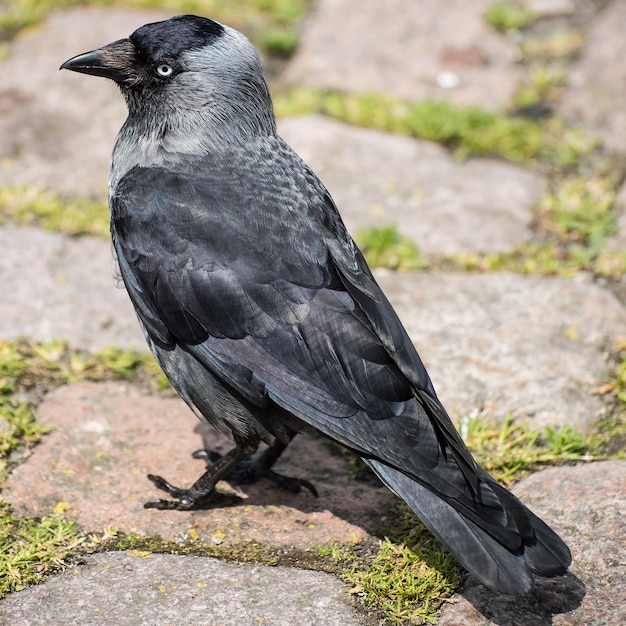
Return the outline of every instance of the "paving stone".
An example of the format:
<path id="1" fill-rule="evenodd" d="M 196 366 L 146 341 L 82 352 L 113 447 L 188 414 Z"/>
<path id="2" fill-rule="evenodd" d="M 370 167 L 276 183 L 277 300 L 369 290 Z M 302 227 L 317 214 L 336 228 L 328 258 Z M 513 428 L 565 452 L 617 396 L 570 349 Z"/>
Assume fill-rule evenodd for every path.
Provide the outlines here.
<path id="1" fill-rule="evenodd" d="M 12 473 L 3 491 L 3 498 L 11 502 L 20 513 L 35 516 L 49 514 L 60 501 L 70 503 L 65 514 L 89 531 L 102 531 L 112 526 L 124 531 L 176 541 L 194 541 L 200 544 L 231 546 L 251 541 L 274 547 L 306 549 L 331 542 L 344 543 L 366 539 L 375 529 L 380 516 L 397 502 L 385 488 L 352 479 L 347 459 L 330 450 L 320 439 L 302 436 L 296 439 L 281 458 L 276 470 L 287 475 L 306 478 L 315 484 L 319 492 L 319 499 L 306 492 L 291 495 L 265 480 L 236 490 L 242 497 L 240 504 L 210 510 L 189 512 L 145 510 L 142 503 L 164 496 L 145 478 L 148 473 L 160 474 L 177 486 L 188 487 L 202 474 L 205 464 L 190 457 L 191 452 L 202 447 L 202 438 L 193 430 L 201 424 L 180 399 L 149 396 L 118 383 L 71 385 L 56 392 L 40 405 L 38 413 L 43 422 L 55 428 L 33 452 L 32 456 Z M 205 427 L 215 450 L 225 454 L 232 446 L 231 441 Z M 224 483 L 223 491 L 233 494 L 233 488 Z"/>
<path id="2" fill-rule="evenodd" d="M 189 626 L 246 626 L 256 624 L 268 626 L 361 626 L 371 622 L 359 611 L 353 607 L 345 586 L 332 575 L 292 568 L 234 564 L 203 557 L 154 554 L 141 558 L 130 553 L 115 552 L 86 556 L 85 563 L 39 585 L 11 595 L 0 601 L 0 622 L 14 626 L 89 626 L 93 625 L 134 626 L 141 624 Z"/>
<path id="3" fill-rule="evenodd" d="M 545 187 L 544 178 L 514 165 L 492 159 L 476 158 L 461 162 L 436 144 L 371 130 L 356 128 L 320 117 L 310 116 L 279 120 L 279 132 L 313 169 L 328 188 L 351 232 L 370 227 L 397 224 L 403 234 L 411 237 L 422 252 L 435 256 L 467 252 L 506 251 L 530 239 L 532 235 L 529 226 L 532 219 L 532 208 L 539 200 Z"/>
<path id="4" fill-rule="evenodd" d="M 483 412 L 486 418 L 502 418 L 508 411 L 537 427 L 567 424 L 584 431 L 594 424 L 604 411 L 602 401 L 592 393 L 608 374 L 604 351 L 613 346 L 626 327 L 626 311 L 613 295 L 593 284 L 547 278 L 541 279 L 503 273 L 478 275 L 454 274 L 439 275 L 386 273 L 380 276 L 380 282 L 404 323 L 423 359 L 442 401 L 452 416 Z"/>
<path id="5" fill-rule="evenodd" d="M 445 606 L 438 626 L 515 626 L 524 624 L 562 626 L 611 626 L 626 623 L 626 461 L 611 461 L 577 466 L 552 468 L 533 475 L 520 482 L 514 490 L 527 504 L 562 535 L 572 551 L 573 563 L 569 574 L 565 577 L 540 580 L 536 590 L 526 598 L 516 600 L 492 593 L 470 577 L 464 590 L 455 597 L 455 603 Z"/>
<path id="6" fill-rule="evenodd" d="M 39 341 L 47 341 L 63 338 L 68 339 L 73 347 L 98 351 L 108 345 L 116 345 L 146 351 L 146 344 L 125 290 L 116 288 L 112 276 L 111 244 L 102 239 L 86 236 L 72 238 L 30 227 L 5 226 L 0 228 L 0 280 L 8 297 L 0 299 L 0 337 L 4 339 L 23 337 Z"/>
<path id="7" fill-rule="evenodd" d="M 573 15 L 576 11 L 576 4 L 574 0 L 522 0 L 521 4 L 525 5 L 536 17 L 556 17 Z"/>
<path id="8" fill-rule="evenodd" d="M 418 2 L 364 0 L 356 4 L 348 0 L 318 0 L 306 21 L 300 45 L 285 74 L 285 80 L 295 84 L 357 92 L 379 92 L 412 101 L 426 98 L 449 100 L 458 104 L 478 105 L 488 109 L 504 108 L 509 104 L 522 75 L 522 69 L 515 65 L 520 56 L 518 48 L 504 36 L 497 33 L 486 24 L 482 16 L 491 0 L 449 0 L 443 9 L 439 0 L 422 0 Z"/>
<path id="9" fill-rule="evenodd" d="M 626 152 L 626 143 L 623 138 L 626 134 L 626 111 L 623 105 L 626 98 L 626 40 L 623 33 L 623 25 L 626 20 L 626 3 L 619 0 L 613 2 L 593 20 L 587 32 L 587 44 L 580 61 L 571 68 L 569 86 L 563 98 L 560 110 L 568 118 L 580 121 L 592 131 L 598 132 L 608 149 L 622 154 Z"/>
<path id="10" fill-rule="evenodd" d="M 116 288 L 111 273 L 111 244 L 94 237 L 69 237 L 28 227 L 6 226 L 0 228 L 0 279 L 9 297 L 0 299 L 0 337 L 7 339 L 22 337 L 40 341 L 65 338 L 75 347 L 98 351 L 108 345 L 118 345 L 145 351 L 146 345 L 138 326 L 136 317 L 125 290 Z"/>
<path id="11" fill-rule="evenodd" d="M 70 57 L 127 36 L 143 23 L 165 18 L 170 16 L 164 12 L 101 8 L 78 8 L 55 12 L 39 26 L 25 31 L 9 48 L 8 57 L 0 64 L 3 80 L 0 89 L 0 184 L 36 184 L 51 190 L 67 194 L 106 197 L 107 179 L 110 156 L 116 135 L 126 116 L 125 104 L 113 82 L 58 70 L 59 66 Z"/>

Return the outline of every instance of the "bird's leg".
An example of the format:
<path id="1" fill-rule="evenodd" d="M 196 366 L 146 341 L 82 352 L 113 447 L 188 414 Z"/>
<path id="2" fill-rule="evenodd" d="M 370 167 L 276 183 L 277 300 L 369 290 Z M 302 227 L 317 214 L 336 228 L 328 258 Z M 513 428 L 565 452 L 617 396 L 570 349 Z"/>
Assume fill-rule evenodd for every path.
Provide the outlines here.
<path id="1" fill-rule="evenodd" d="M 188 489 L 177 488 L 161 477 L 149 474 L 148 479 L 152 481 L 156 486 L 177 500 L 169 500 L 161 499 L 149 501 L 144 504 L 144 508 L 154 508 L 162 510 L 192 510 L 206 508 L 220 499 L 229 499 L 226 495 L 216 492 L 215 487 L 218 482 L 226 477 L 236 466 L 254 453 L 258 446 L 258 442 L 237 443 L 236 447 L 210 465 L 205 473 Z"/>
<path id="2" fill-rule="evenodd" d="M 255 458 L 247 458 L 239 462 L 228 474 L 226 479 L 234 484 L 250 484 L 262 478 L 267 478 L 282 488 L 292 493 L 298 493 L 305 487 L 313 496 L 318 497 L 318 491 L 312 483 L 304 479 L 290 477 L 279 474 L 271 469 L 286 448 L 288 444 L 276 439 L 268 448 Z M 193 453 L 194 458 L 203 458 L 209 463 L 219 463 L 223 458 L 218 453 L 204 448 Z"/>

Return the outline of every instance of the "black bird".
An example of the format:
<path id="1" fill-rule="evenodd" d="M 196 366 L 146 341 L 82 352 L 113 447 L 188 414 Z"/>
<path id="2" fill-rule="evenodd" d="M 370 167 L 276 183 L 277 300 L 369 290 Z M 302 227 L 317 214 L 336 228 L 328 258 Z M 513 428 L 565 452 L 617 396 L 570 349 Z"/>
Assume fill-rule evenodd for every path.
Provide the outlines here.
<path id="1" fill-rule="evenodd" d="M 143 26 L 128 37 L 66 61 L 61 68 L 113 79 L 120 87 L 129 111 L 114 148 L 110 177 L 111 233 L 119 269 L 149 346 L 174 387 L 194 411 L 234 439 L 235 448 L 215 462 L 190 489 L 178 489 L 155 475 L 148 478 L 175 499 L 149 502 L 148 507 L 187 510 L 211 505 L 216 483 L 248 458 L 247 471 L 250 477 L 266 475 L 294 491 L 310 482 L 278 476 L 271 467 L 296 433 L 311 427 L 361 456 L 386 485 L 406 502 L 464 567 L 490 587 L 511 594 L 523 594 L 533 586 L 533 572 L 547 577 L 564 574 L 571 560 L 568 548 L 546 524 L 477 465 L 451 422 L 412 343 L 344 225 L 327 190 L 311 170 L 277 134 L 272 105 L 258 55 L 251 43 L 237 31 L 206 18 L 185 15 Z M 270 445 L 263 454 L 251 460 L 261 441 Z"/>

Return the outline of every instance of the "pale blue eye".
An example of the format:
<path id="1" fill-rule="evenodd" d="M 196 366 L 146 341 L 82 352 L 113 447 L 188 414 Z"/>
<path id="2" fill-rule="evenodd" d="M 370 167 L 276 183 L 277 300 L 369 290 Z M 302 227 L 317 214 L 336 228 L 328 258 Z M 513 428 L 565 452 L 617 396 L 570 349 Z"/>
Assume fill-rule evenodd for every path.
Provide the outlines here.
<path id="1" fill-rule="evenodd" d="M 172 75 L 174 70 L 173 71 L 173 67 L 167 64 L 160 64 L 156 69 L 157 74 L 162 77 L 168 77 Z"/>

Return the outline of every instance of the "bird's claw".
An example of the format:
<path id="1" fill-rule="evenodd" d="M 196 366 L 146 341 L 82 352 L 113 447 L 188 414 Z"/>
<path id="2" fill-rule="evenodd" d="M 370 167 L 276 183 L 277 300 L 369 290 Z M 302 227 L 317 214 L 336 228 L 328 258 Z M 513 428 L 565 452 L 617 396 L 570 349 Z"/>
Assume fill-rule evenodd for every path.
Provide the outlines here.
<path id="1" fill-rule="evenodd" d="M 170 483 L 160 476 L 148 474 L 147 478 L 159 489 L 165 492 L 177 500 L 172 500 L 158 499 L 149 501 L 144 504 L 144 508 L 151 508 L 161 510 L 191 510 L 198 507 L 196 501 L 191 497 L 188 489 L 182 489 L 174 486 Z"/>
<path id="2" fill-rule="evenodd" d="M 186 511 L 194 509 L 193 503 L 189 503 L 182 500 L 176 501 L 172 500 L 159 499 L 146 502 L 143 505 L 145 509 L 170 510 L 175 510 Z"/>
<path id="3" fill-rule="evenodd" d="M 241 500 L 241 498 L 235 494 L 224 493 L 213 490 L 205 494 L 194 495 L 192 490 L 188 489 L 182 489 L 174 486 L 163 478 L 159 476 L 148 474 L 147 478 L 159 489 L 170 495 L 175 500 L 157 499 L 146 502 L 143 506 L 147 509 L 188 511 L 206 509 L 216 505 L 221 506 L 226 506 L 231 505 Z"/>
<path id="4" fill-rule="evenodd" d="M 188 495 L 189 490 L 185 489 L 177 488 L 160 476 L 156 475 L 148 474 L 147 477 L 157 488 L 167 493 L 171 496 L 179 499 L 184 497 Z"/>

